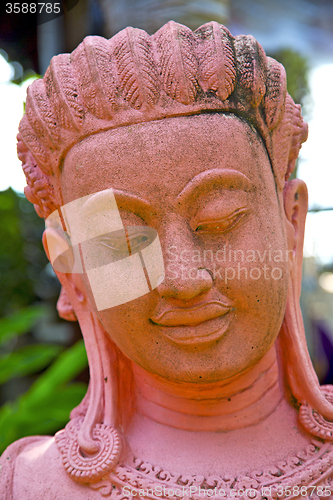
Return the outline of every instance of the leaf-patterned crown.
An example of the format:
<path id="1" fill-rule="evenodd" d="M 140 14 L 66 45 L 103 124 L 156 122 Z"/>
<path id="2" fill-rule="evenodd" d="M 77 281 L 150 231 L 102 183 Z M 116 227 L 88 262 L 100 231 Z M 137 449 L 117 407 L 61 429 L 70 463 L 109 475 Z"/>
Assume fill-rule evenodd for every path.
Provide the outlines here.
<path id="1" fill-rule="evenodd" d="M 132 124 L 172 117 L 197 114 L 205 112 L 231 112 L 245 118 L 257 128 L 265 143 L 272 165 L 277 185 L 281 189 L 293 169 L 302 143 L 306 140 L 307 128 L 301 117 L 300 106 L 295 104 L 286 89 L 286 78 L 284 68 L 275 60 L 266 56 L 260 44 L 251 36 L 232 36 L 225 27 L 215 22 L 205 24 L 193 32 L 185 26 L 171 21 L 151 36 L 141 29 L 126 28 L 109 40 L 96 36 L 89 36 L 70 54 L 61 54 L 53 57 L 43 79 L 35 81 L 28 89 L 25 115 L 20 122 L 18 151 L 28 180 L 27 196 L 36 206 L 38 214 L 48 216 L 48 203 L 44 200 L 53 196 L 51 176 L 58 173 L 61 162 L 68 150 L 82 138 L 98 132 Z M 37 184 L 28 175 L 37 168 L 40 172 L 38 182 L 44 179 L 44 199 L 41 203 Z"/>

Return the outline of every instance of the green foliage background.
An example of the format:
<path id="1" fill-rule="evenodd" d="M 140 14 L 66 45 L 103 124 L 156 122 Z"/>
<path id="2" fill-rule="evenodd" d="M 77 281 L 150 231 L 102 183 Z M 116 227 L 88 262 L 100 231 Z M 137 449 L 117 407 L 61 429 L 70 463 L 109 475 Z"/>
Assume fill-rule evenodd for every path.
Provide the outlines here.
<path id="1" fill-rule="evenodd" d="M 87 365 L 85 348 L 82 339 L 67 349 L 61 342 L 48 342 L 38 343 L 32 334 L 37 322 L 51 320 L 50 308 L 54 308 L 59 289 L 57 281 L 47 270 L 48 262 L 41 245 L 41 237 L 44 227 L 44 221 L 37 216 L 32 205 L 22 196 L 9 189 L 0 193 L 0 378 L 3 394 L 22 384 L 22 388 L 29 387 L 24 393 L 16 389 L 7 402 L 3 396 L 0 411 L 0 454 L 12 442 L 27 435 L 42 434 L 53 434 L 67 423 L 71 409 L 81 402 L 87 387 L 85 383 L 73 381 Z M 19 384 L 10 385 L 15 379 Z"/>

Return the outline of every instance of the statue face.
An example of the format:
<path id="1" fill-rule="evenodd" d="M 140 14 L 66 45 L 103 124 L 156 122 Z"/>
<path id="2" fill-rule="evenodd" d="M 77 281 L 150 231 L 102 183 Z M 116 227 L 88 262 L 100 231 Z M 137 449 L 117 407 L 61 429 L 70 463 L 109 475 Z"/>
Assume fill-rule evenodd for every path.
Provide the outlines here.
<path id="1" fill-rule="evenodd" d="M 285 309 L 289 277 L 288 253 L 284 210 L 276 190 L 275 182 L 266 150 L 260 137 L 246 122 L 232 115 L 205 114 L 188 117 L 180 117 L 130 126 L 89 136 L 70 150 L 65 159 L 61 180 L 64 204 L 89 194 L 113 188 L 124 227 L 147 226 L 157 231 L 164 256 L 165 279 L 158 287 L 136 299 L 108 309 L 97 311 L 88 279 L 84 274 L 86 293 L 107 333 L 125 355 L 150 372 L 175 380 L 193 382 L 211 382 L 230 378 L 255 364 L 271 347 L 279 332 Z M 141 233 L 133 236 L 139 246 L 144 241 Z"/>

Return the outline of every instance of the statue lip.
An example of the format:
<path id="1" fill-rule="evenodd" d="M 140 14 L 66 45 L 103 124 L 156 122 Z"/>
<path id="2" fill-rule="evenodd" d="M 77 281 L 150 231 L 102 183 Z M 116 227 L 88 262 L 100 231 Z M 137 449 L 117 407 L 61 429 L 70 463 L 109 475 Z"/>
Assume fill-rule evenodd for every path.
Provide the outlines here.
<path id="1" fill-rule="evenodd" d="M 160 333 L 173 343 L 185 347 L 194 347 L 205 346 L 216 341 L 225 333 L 229 326 L 232 316 L 230 313 L 234 308 L 234 303 L 226 297 L 212 291 L 208 293 L 205 301 L 200 301 L 193 305 L 193 300 L 190 307 L 178 307 L 169 303 L 163 298 L 149 319 L 160 329 Z"/>
<path id="2" fill-rule="evenodd" d="M 162 311 L 157 314 L 152 314 L 150 318 L 152 322 L 158 325 L 168 327 L 195 326 L 220 317 L 226 315 L 231 310 L 233 303 L 227 299 L 225 297 L 223 301 L 211 301 L 199 304 L 193 307 L 173 307 L 163 308 Z"/>

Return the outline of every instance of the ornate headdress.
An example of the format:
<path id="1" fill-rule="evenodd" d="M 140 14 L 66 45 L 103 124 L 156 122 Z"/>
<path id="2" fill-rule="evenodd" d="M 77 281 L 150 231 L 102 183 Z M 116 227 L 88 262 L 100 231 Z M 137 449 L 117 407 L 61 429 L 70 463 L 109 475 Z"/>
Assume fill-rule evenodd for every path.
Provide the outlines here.
<path id="1" fill-rule="evenodd" d="M 35 81 L 28 89 L 25 114 L 20 123 L 18 138 L 18 154 L 27 178 L 26 197 L 33 203 L 39 216 L 47 217 L 63 204 L 59 184 L 63 158 L 72 146 L 89 135 L 123 126 L 167 118 L 213 112 L 232 113 L 247 120 L 260 134 L 265 144 L 271 163 L 277 187 L 281 192 L 293 169 L 300 149 L 307 136 L 307 125 L 303 123 L 300 108 L 287 93 L 285 72 L 281 64 L 267 56 L 252 36 L 232 36 L 225 27 L 215 22 L 208 23 L 193 32 L 187 27 L 171 21 L 151 36 L 141 29 L 126 28 L 109 40 L 96 36 L 88 37 L 70 54 L 63 54 L 53 57 L 43 79 Z M 120 439 L 114 428 L 116 424 L 115 406 L 117 374 L 127 372 L 114 366 L 125 362 L 120 352 L 107 340 L 92 317 L 82 329 L 85 339 L 89 359 L 94 367 L 91 376 L 90 390 L 82 403 L 72 414 L 74 418 L 67 428 L 67 435 L 61 434 L 57 439 L 67 471 L 78 481 L 89 482 L 96 481 L 116 464 L 120 451 Z M 332 439 L 332 430 L 323 431 L 323 425 L 314 423 L 309 416 L 307 402 L 327 417 L 333 417 L 333 410 L 321 392 L 308 355 L 296 291 L 288 306 L 280 336 L 283 342 L 291 343 L 294 360 L 290 360 L 284 351 L 291 390 L 302 405 L 303 422 L 312 433 Z M 113 379 L 113 388 L 104 386 L 104 380 Z M 113 365 L 109 362 L 112 356 L 118 358 Z M 88 454 L 84 457 L 80 452 L 80 448 Z"/>
<path id="2" fill-rule="evenodd" d="M 205 112 L 231 112 L 245 118 L 255 126 L 264 140 L 272 165 L 277 185 L 281 188 L 293 169 L 302 143 L 307 138 L 307 127 L 301 116 L 300 106 L 295 104 L 287 92 L 285 71 L 281 64 L 266 55 L 262 48 L 252 36 L 232 36 L 225 27 L 215 22 L 208 23 L 193 32 L 185 26 L 170 21 L 151 37 L 141 29 L 126 28 L 109 40 L 96 36 L 89 36 L 70 54 L 61 54 L 53 57 L 43 79 L 35 81 L 28 89 L 25 114 L 19 126 L 19 155 L 22 160 L 28 183 L 25 194 L 36 206 L 37 213 L 45 218 L 61 201 L 54 189 L 64 156 L 75 143 L 89 135 L 127 125 L 178 116 L 199 114 Z M 28 159 L 27 148 L 35 159 Z"/>

